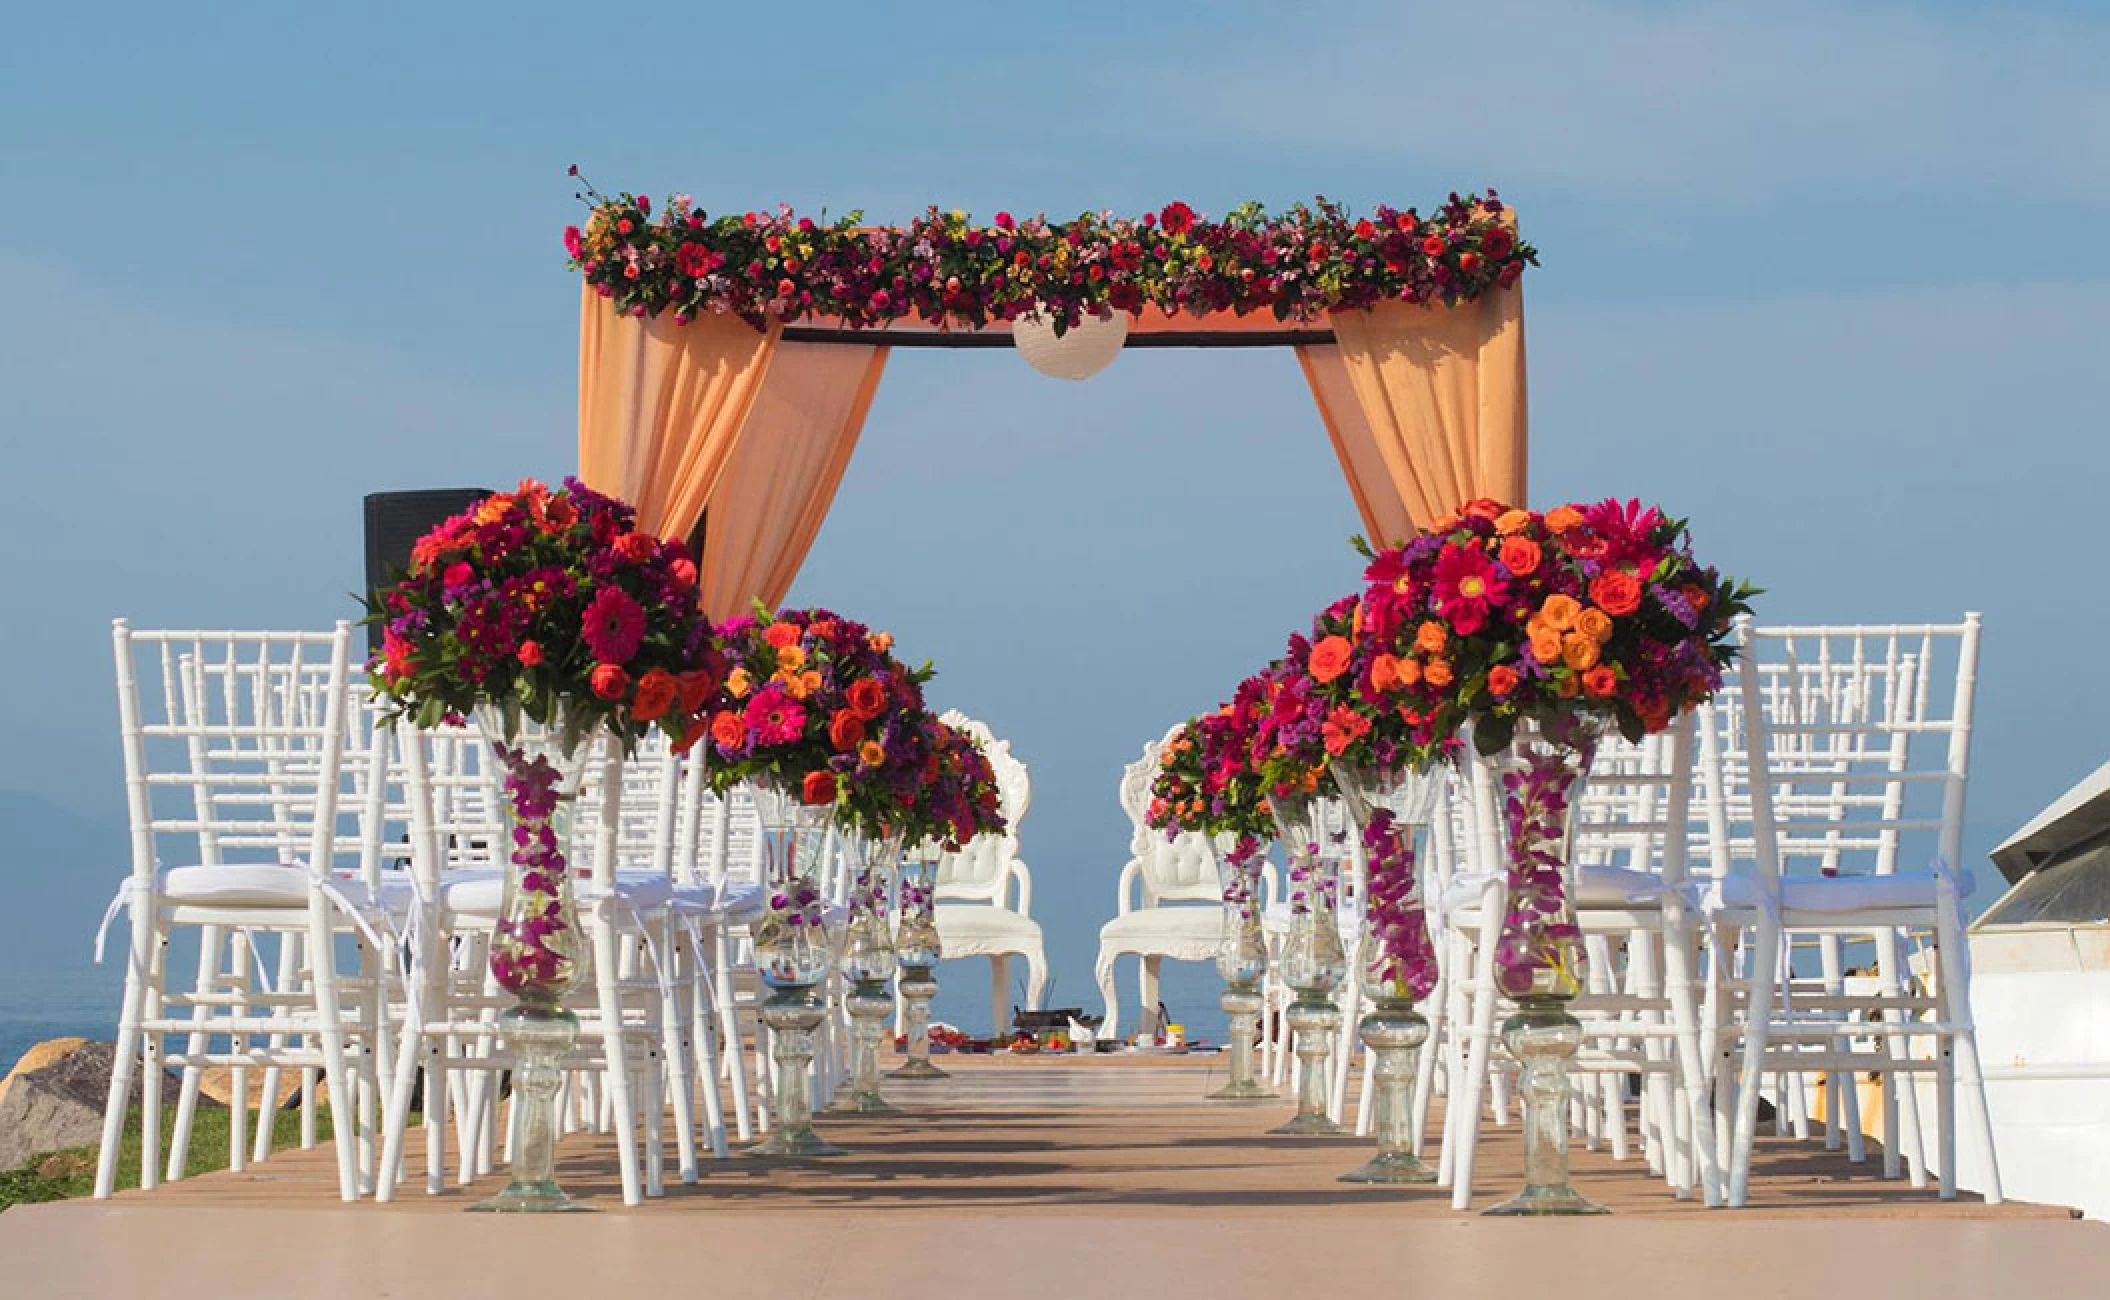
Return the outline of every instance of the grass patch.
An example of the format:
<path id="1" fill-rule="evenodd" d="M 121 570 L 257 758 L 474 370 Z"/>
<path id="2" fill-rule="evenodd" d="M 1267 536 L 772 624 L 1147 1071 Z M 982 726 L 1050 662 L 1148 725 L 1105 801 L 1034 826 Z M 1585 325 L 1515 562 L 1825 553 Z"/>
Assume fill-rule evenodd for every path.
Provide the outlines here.
<path id="1" fill-rule="evenodd" d="M 0 1172 L 0 1212 L 14 1205 L 54 1201 L 92 1194 L 99 1150 L 91 1145 L 39 1156 L 17 1169 Z M 227 1169 L 232 1113 L 226 1108 L 201 1106 L 196 1110 L 186 1166 L 187 1176 Z M 142 1148 L 142 1112 L 137 1107 L 128 1116 L 116 1175 L 119 1190 L 138 1187 Z M 297 1106 L 276 1113 L 272 1149 L 276 1151 L 297 1145 L 300 1133 L 300 1112 Z M 164 1146 L 158 1161 L 165 1170 L 167 1140 L 174 1124 L 175 1106 L 166 1107 L 161 1129 Z M 318 1112 L 318 1133 L 330 1132 L 327 1107 Z M 246 1138 L 254 1142 L 253 1111 Z"/>

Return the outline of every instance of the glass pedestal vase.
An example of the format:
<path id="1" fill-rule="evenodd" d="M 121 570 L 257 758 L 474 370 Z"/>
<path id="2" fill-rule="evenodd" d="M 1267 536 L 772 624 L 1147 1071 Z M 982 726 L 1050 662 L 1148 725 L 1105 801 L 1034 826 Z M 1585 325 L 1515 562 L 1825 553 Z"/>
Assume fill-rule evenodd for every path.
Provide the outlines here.
<path id="1" fill-rule="evenodd" d="M 1260 988 L 1267 972 L 1268 956 L 1256 887 L 1263 862 L 1262 847 L 1247 838 L 1219 837 L 1215 846 L 1224 904 L 1222 937 L 1216 957 L 1217 970 L 1225 985 L 1219 1003 L 1228 1020 L 1228 1082 L 1208 1098 L 1221 1101 L 1257 1101 L 1274 1099 L 1276 1092 L 1259 1081 L 1256 1073 L 1254 1045 L 1265 1000 Z"/>
<path id="2" fill-rule="evenodd" d="M 1374 1059 L 1370 1100 L 1377 1155 L 1340 1180 L 1376 1184 L 1434 1183 L 1436 1174 L 1417 1157 L 1413 1091 L 1418 1054 L 1430 1031 L 1414 1004 L 1435 992 L 1439 973 L 1436 950 L 1427 925 L 1418 863 L 1421 840 L 1439 802 L 1448 770 L 1440 764 L 1420 770 L 1385 771 L 1336 762 L 1329 770 L 1363 846 L 1366 866 L 1366 898 L 1358 964 L 1363 988 L 1371 1006 L 1358 1026 L 1359 1037 Z"/>
<path id="3" fill-rule="evenodd" d="M 754 794 L 763 843 L 766 890 L 765 912 L 754 928 L 755 959 L 763 984 L 772 991 L 760 1009 L 760 1019 L 771 1030 L 776 1071 L 770 1135 L 744 1153 L 753 1156 L 814 1157 L 845 1154 L 815 1134 L 809 1068 L 814 1056 L 813 1032 L 827 1015 L 821 990 L 830 973 L 833 954 L 818 877 L 827 836 L 830 808 L 803 804 L 795 791 L 757 783 Z"/>
<path id="4" fill-rule="evenodd" d="M 1331 1135 L 1344 1131 L 1329 1115 L 1331 1072 L 1327 1067 L 1343 1017 L 1334 1000 L 1349 971 L 1335 911 L 1338 894 L 1337 858 L 1322 852 L 1318 801 L 1307 795 L 1274 798 L 1273 807 L 1290 860 L 1291 927 L 1281 957 L 1281 979 L 1296 995 L 1284 1018 L 1295 1035 L 1295 1052 L 1299 1061 L 1298 1111 L 1292 1119 L 1269 1132 L 1285 1135 Z"/>
<path id="5" fill-rule="evenodd" d="M 930 1004 L 938 989 L 934 968 L 943 954 L 935 922 L 936 858 L 923 850 L 902 863 L 899 890 L 900 918 L 894 947 L 900 967 L 899 991 L 903 1000 L 907 1060 L 886 1077 L 908 1080 L 945 1078 L 949 1075 L 929 1061 Z"/>
<path id="6" fill-rule="evenodd" d="M 830 1112 L 861 1114 L 897 1113 L 880 1093 L 880 1055 L 885 1021 L 894 1008 L 888 985 L 897 968 L 897 957 L 887 921 L 890 886 L 900 855 L 900 838 L 887 836 L 875 842 L 859 841 L 861 862 L 854 880 L 850 899 L 851 917 L 840 968 L 849 986 L 843 1006 L 851 1021 L 851 1068 L 843 1088 L 829 1108 Z"/>
<path id="7" fill-rule="evenodd" d="M 1425 1184 L 1434 1182 L 1437 1175 L 1414 1154 L 1413 1089 L 1418 1052 L 1428 1039 L 1429 1027 L 1410 999 L 1381 997 L 1359 1023 L 1359 1038 L 1374 1057 L 1372 1096 L 1374 1136 L 1379 1150 L 1369 1161 L 1340 1177 L 1340 1181 L 1363 1184 Z"/>
<path id="8" fill-rule="evenodd" d="M 1501 1027 L 1502 1044 L 1523 1067 L 1519 1084 L 1525 1151 L 1525 1188 L 1518 1194 L 1484 1212 L 1493 1216 L 1567 1216 L 1607 1214 L 1608 1208 L 1581 1195 L 1569 1183 L 1569 1064 L 1582 1042 L 1582 1026 L 1559 998 L 1525 999 Z"/>
<path id="9" fill-rule="evenodd" d="M 1583 1197 L 1569 1186 L 1569 1065 L 1582 1043 L 1582 1025 L 1566 1008 L 1586 985 L 1585 949 L 1574 906 L 1573 859 L 1576 799 L 1606 728 L 1606 719 L 1590 714 L 1564 714 L 1519 725 L 1511 741 L 1507 768 L 1502 777 L 1502 818 L 1507 842 L 1509 909 L 1495 955 L 1496 987 L 1518 1007 L 1501 1028 L 1502 1043 L 1523 1069 L 1519 1086 L 1524 1117 L 1526 1187 L 1522 1193 L 1486 1211 L 1492 1215 L 1583 1215 L 1608 1213 L 1607 1208 Z"/>
<path id="10" fill-rule="evenodd" d="M 498 1195 L 468 1208 L 488 1212 L 568 1212 L 588 1209 L 562 1191 L 553 1176 L 557 1130 L 556 1101 L 564 1058 L 578 1040 L 578 1020 L 561 1004 L 588 977 L 592 949 L 578 919 L 570 863 L 573 816 L 581 781 L 599 731 L 598 721 L 560 707 L 547 725 L 523 718 L 517 709 L 479 708 L 478 723 L 494 752 L 501 774 L 510 845 L 501 908 L 490 938 L 488 961 L 494 980 L 517 1001 L 498 1018 L 505 1046 L 516 1058 L 512 1121 L 516 1127 L 509 1183 Z"/>

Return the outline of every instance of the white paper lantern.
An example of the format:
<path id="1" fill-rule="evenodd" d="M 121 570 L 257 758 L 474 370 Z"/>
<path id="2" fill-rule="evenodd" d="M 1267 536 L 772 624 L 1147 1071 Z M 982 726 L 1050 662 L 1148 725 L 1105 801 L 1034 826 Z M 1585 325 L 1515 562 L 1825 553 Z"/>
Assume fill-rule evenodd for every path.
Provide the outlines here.
<path id="1" fill-rule="evenodd" d="M 1091 377 L 1109 365 L 1120 353 L 1128 334 L 1129 320 L 1125 313 L 1115 312 L 1106 320 L 1087 314 L 1058 338 L 1047 315 L 1039 314 L 1015 319 L 1012 329 L 1014 344 L 1029 365 L 1045 375 L 1077 381 Z"/>

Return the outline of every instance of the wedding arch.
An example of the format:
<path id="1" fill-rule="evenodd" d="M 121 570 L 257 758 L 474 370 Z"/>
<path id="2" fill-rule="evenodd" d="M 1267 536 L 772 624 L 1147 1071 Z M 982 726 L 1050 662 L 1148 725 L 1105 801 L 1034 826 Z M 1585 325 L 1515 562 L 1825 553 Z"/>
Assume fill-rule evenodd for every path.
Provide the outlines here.
<path id="1" fill-rule="evenodd" d="M 987 225 L 935 209 L 905 227 L 864 227 L 856 214 L 827 223 L 783 210 L 709 217 L 686 197 L 603 196 L 588 188 L 592 216 L 564 236 L 582 285 L 579 397 L 579 474 L 589 485 L 636 503 L 642 527 L 665 537 L 701 535 L 699 579 L 706 610 L 716 618 L 783 600 L 817 535 L 852 453 L 893 348 L 1008 346 L 1019 320 L 1059 335 L 1093 319 L 1124 318 L 1128 347 L 1285 347 L 1293 349 L 1370 538 L 1393 542 L 1471 498 L 1525 499 L 1528 436 L 1521 274 L 1536 252 L 1517 237 L 1514 212 L 1490 194 L 1451 197 L 1428 215 L 1384 206 L 1360 219 L 1324 199 L 1273 215 L 1249 204 L 1214 222 L 1178 202 L 1134 220 L 1090 213 L 1066 224 L 999 214 Z"/>

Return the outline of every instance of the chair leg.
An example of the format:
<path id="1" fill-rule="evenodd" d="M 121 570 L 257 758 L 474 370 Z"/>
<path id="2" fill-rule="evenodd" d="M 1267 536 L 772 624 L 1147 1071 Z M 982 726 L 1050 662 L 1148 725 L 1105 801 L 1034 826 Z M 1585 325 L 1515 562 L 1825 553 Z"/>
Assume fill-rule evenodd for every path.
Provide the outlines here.
<path id="1" fill-rule="evenodd" d="M 1162 1033 L 1165 1026 L 1160 1022 L 1159 1009 L 1161 1001 L 1159 977 L 1161 957 L 1146 953 L 1141 959 L 1139 981 L 1142 1010 L 1141 1029 L 1154 1035 Z"/>
<path id="2" fill-rule="evenodd" d="M 283 1073 L 276 1061 L 287 1045 L 287 1034 L 275 1033 L 268 1037 L 268 1054 L 274 1063 L 265 1068 L 261 1086 L 262 1108 L 266 1110 L 273 1108 L 279 1094 Z M 294 962 L 295 948 L 290 935 L 280 935 L 275 990 L 282 991 L 292 988 L 297 977 L 297 968 Z M 271 1119 L 267 1122 L 260 1116 L 252 1148 L 252 1159 L 259 1164 L 270 1155 L 275 1129 L 275 1110 L 272 1110 Z M 272 1013 L 273 1019 L 284 1018 L 286 1011 L 283 1006 L 274 1006 Z"/>
<path id="3" fill-rule="evenodd" d="M 312 973 L 316 1010 L 331 1101 L 331 1133 L 338 1171 L 340 1198 L 348 1202 L 358 1200 L 355 1125 L 356 1114 L 351 1105 L 344 1026 L 337 984 L 329 906 L 318 893 L 310 895 L 306 955 Z"/>
<path id="4" fill-rule="evenodd" d="M 1472 1028 L 1466 1047 L 1466 1063 L 1462 1090 L 1456 1094 L 1457 1147 L 1453 1166 L 1452 1207 L 1460 1211 L 1470 1208 L 1481 1101 L 1486 1092 L 1492 1061 L 1496 1004 L 1494 977 L 1495 943 L 1482 941 L 1473 944 Z M 1479 913 L 1484 917 L 1499 917 L 1498 887 L 1488 890 Z"/>
<path id="5" fill-rule="evenodd" d="M 1750 1171 L 1755 1143 L 1758 1104 L 1776 995 L 1783 970 L 1778 922 L 1764 915 L 1757 926 L 1757 943 L 1751 955 L 1752 971 L 1748 984 L 1744 1052 L 1736 1098 L 1736 1115 L 1727 1200 L 1733 1208 L 1747 1204 Z"/>
<path id="6" fill-rule="evenodd" d="M 1024 955 L 1028 966 L 1027 1007 L 1032 1010 L 1042 1010 L 1049 974 L 1048 964 L 1043 947 L 1035 946 Z"/>
<path id="7" fill-rule="evenodd" d="M 1968 941 L 1951 899 L 1944 889 L 1935 939 L 1938 972 L 1936 1016 L 1955 1030 L 1938 1042 L 1937 1048 L 1947 1059 L 1943 1068 L 1954 1081 L 1950 1091 L 1955 1095 L 1941 1152 L 1944 1195 L 1952 1195 L 1960 1156 L 1956 1148 L 1956 1111 L 1968 1125 L 1973 1146 L 1982 1163 L 1977 1167 L 1982 1185 L 1978 1189 L 1988 1204 L 2000 1204 L 2004 1196 L 1970 999 L 1964 946 Z"/>
<path id="8" fill-rule="evenodd" d="M 166 1180 L 173 1182 L 180 1180 L 186 1168 L 203 1067 L 186 1062 L 179 1087 L 177 1106 L 170 1137 Z M 206 925 L 199 928 L 199 953 L 194 993 L 201 996 L 216 991 L 224 936 L 220 926 Z M 205 1028 L 193 1028 L 186 1043 L 186 1056 L 193 1059 L 207 1052 L 210 1037 Z M 193 1025 L 204 1026 L 209 1021 L 210 1009 L 202 1004 L 193 1004 L 191 1018 Z M 151 1187 L 152 1183 L 143 1179 L 142 1186 Z"/>
<path id="9" fill-rule="evenodd" d="M 135 899 L 129 919 L 133 929 L 102 1135 L 93 1197 L 104 1200 L 113 1194 L 134 1071 L 143 1052 L 144 1033 L 141 1028 L 150 976 L 151 950 L 158 940 L 156 921 L 146 901 Z M 142 1182 L 148 1182 L 159 1155 L 158 1142 L 146 1145 L 142 1158 Z"/>
<path id="10" fill-rule="evenodd" d="M 603 1078 L 611 1106 L 624 1204 L 632 1206 L 642 1203 L 643 1189 L 632 1091 L 624 1040 L 617 936 L 607 900 L 596 904 L 591 924 L 595 953 L 594 968 L 598 987 L 599 1027 L 604 1053 Z"/>
<path id="11" fill-rule="evenodd" d="M 1910 1073 L 1896 1070 L 1887 1076 L 1885 1086 L 1885 1139 L 1902 1138 L 1902 1149 L 1914 1188 L 1925 1188 L 1927 1181 L 1927 1163 L 1920 1121 L 1917 1088 Z M 1896 930 L 1887 930 L 1876 936 L 1880 987 L 1884 997 L 1900 997 L 1906 986 L 1903 961 Z M 1902 1062 L 1911 1058 L 1910 1040 L 1889 1034 L 1882 1036 L 1888 1057 Z M 1886 1158 L 1886 1173 L 1895 1178 L 1891 1160 Z"/>
<path id="12" fill-rule="evenodd" d="M 1097 1035 L 1100 1039 L 1118 1040 L 1118 999 L 1115 977 L 1115 964 L 1119 953 L 1102 945 L 1095 967 L 1095 978 L 1103 1003 L 1103 1019 Z"/>
<path id="13" fill-rule="evenodd" d="M 998 953 L 989 955 L 992 1022 L 992 1039 L 1001 1041 L 1007 1038 L 1007 1026 L 1010 1020 L 1008 1013 L 1010 1007 L 1009 992 L 1009 962 L 1007 954 Z"/>

